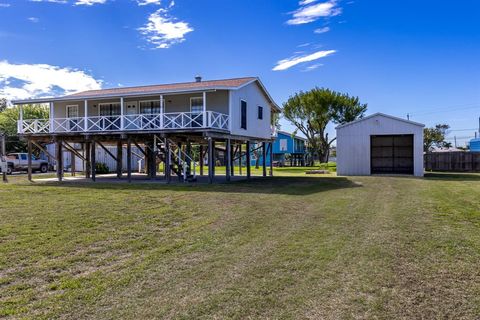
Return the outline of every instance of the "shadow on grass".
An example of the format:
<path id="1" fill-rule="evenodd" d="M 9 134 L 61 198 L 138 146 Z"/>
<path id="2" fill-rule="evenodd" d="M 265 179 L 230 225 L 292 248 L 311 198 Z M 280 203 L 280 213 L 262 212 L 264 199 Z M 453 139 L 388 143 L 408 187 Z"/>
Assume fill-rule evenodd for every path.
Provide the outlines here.
<path id="1" fill-rule="evenodd" d="M 453 181 L 480 181 L 480 174 L 478 173 L 465 173 L 439 172 L 433 172 L 429 173 L 425 173 L 425 178 L 431 180 Z"/>
<path id="2" fill-rule="evenodd" d="M 333 190 L 359 187 L 362 186 L 344 177 L 269 177 L 265 178 L 253 178 L 250 180 L 240 180 L 227 183 L 216 183 L 211 185 L 203 183 L 174 183 L 170 184 L 140 181 L 129 183 L 123 181 L 111 182 L 83 182 L 79 181 L 61 182 L 36 183 L 29 185 L 33 188 L 51 187 L 66 188 L 82 188 L 96 190 L 157 190 L 207 192 L 242 193 L 265 194 L 304 195 L 308 195 Z"/>

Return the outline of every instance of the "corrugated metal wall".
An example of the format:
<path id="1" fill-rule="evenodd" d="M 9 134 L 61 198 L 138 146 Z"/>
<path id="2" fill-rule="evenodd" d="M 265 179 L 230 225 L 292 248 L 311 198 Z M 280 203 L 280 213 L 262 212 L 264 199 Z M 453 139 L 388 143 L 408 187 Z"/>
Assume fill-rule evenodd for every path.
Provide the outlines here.
<path id="1" fill-rule="evenodd" d="M 108 167 L 111 172 L 115 172 L 117 166 L 116 161 L 107 154 L 101 147 L 97 146 L 96 149 L 96 163 L 104 163 Z M 136 147 L 132 146 L 132 171 L 144 170 L 144 162 L 143 157 L 138 157 L 143 155 L 140 150 Z M 71 152 L 65 150 L 63 156 L 64 162 L 64 166 L 65 170 L 69 171 L 71 166 Z M 76 171 L 84 171 L 84 165 L 82 159 L 76 157 L 75 168 Z M 123 166 L 122 170 L 127 171 L 127 158 L 126 147 L 123 147 L 123 153 L 122 162 Z M 50 154 L 55 155 L 56 153 L 56 145 L 54 144 L 47 145 L 47 150 Z M 117 146 L 105 146 L 115 156 L 117 151 Z M 84 155 L 84 150 L 77 150 L 80 154 Z M 56 164 L 50 161 L 52 166 Z M 139 160 L 142 160 L 140 164 L 139 166 Z"/>

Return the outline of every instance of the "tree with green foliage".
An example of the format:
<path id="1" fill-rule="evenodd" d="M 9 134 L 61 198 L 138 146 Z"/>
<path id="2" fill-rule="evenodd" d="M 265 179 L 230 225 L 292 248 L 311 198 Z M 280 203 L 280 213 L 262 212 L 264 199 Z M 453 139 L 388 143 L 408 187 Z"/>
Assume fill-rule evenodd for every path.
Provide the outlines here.
<path id="1" fill-rule="evenodd" d="M 0 133 L 6 134 L 6 146 L 7 152 L 26 152 L 27 147 L 26 142 L 21 140 L 18 135 L 17 128 L 17 123 L 19 119 L 20 111 L 19 105 L 12 107 L 8 107 L 1 112 L 0 113 Z M 48 108 L 44 105 L 23 105 L 23 119 L 49 119 L 49 112 Z"/>
<path id="2" fill-rule="evenodd" d="M 6 98 L 0 98 L 0 112 L 2 112 L 7 108 L 8 104 L 8 102 Z"/>
<path id="3" fill-rule="evenodd" d="M 302 91 L 291 96 L 283 106 L 283 111 L 284 117 L 295 125 L 299 131 L 303 133 L 307 138 L 310 151 L 312 155 L 310 163 L 312 166 L 315 156 L 322 162 L 327 162 L 331 145 L 337 138 L 330 138 L 326 129 L 329 123 L 338 124 L 342 124 L 362 118 L 367 108 L 367 104 L 360 103 L 359 98 L 327 89 L 317 87 L 309 91 L 305 92 Z"/>
<path id="4" fill-rule="evenodd" d="M 446 124 L 438 124 L 434 127 L 428 128 L 424 128 L 424 151 L 427 152 L 431 151 L 434 147 L 443 148 L 448 148 L 452 146 L 451 143 L 445 141 L 447 132 L 450 126 Z"/>

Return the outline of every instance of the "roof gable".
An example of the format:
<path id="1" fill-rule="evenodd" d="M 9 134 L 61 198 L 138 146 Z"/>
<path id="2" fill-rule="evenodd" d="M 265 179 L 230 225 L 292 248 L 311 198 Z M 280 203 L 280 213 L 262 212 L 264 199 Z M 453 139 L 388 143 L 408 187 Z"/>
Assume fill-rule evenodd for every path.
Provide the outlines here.
<path id="1" fill-rule="evenodd" d="M 425 125 L 420 123 L 408 120 L 393 116 L 382 113 L 379 112 L 357 120 L 337 126 L 335 129 L 339 129 L 361 122 L 378 117 L 382 117 L 397 121 L 408 123 L 408 124 L 423 127 L 425 127 Z"/>

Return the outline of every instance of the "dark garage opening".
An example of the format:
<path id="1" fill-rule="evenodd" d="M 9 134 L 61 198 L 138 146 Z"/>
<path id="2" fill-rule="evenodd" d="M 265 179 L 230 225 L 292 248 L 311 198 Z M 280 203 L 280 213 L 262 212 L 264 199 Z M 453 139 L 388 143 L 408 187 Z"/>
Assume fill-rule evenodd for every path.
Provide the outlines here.
<path id="1" fill-rule="evenodd" d="M 413 135 L 371 135 L 371 174 L 413 174 L 414 170 L 414 164 Z"/>

